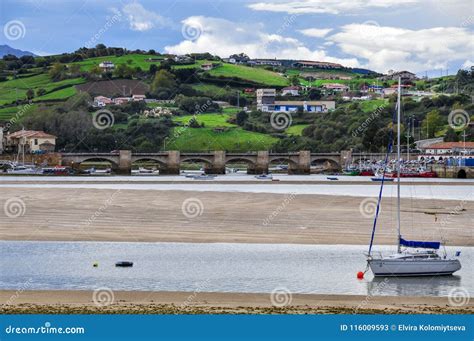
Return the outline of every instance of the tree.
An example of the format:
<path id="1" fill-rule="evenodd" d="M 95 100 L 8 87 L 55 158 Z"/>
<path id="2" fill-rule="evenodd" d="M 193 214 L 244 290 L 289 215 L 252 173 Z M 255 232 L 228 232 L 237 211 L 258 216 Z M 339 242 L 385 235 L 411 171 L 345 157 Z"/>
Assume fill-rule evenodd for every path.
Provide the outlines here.
<path id="1" fill-rule="evenodd" d="M 311 100 L 319 100 L 323 97 L 322 96 L 321 90 L 320 90 L 316 88 L 311 88 L 308 92 L 308 98 Z"/>
<path id="2" fill-rule="evenodd" d="M 449 127 L 446 132 L 444 139 L 445 142 L 455 142 L 459 141 L 459 137 L 456 132 L 452 127 Z"/>
<path id="3" fill-rule="evenodd" d="M 290 76 L 289 80 L 291 85 L 297 86 L 301 83 L 300 82 L 298 75 L 294 75 Z"/>
<path id="4" fill-rule="evenodd" d="M 78 64 L 72 64 L 68 66 L 68 69 L 71 75 L 75 76 L 79 74 L 80 72 L 80 65 Z"/>
<path id="5" fill-rule="evenodd" d="M 102 74 L 102 70 L 98 65 L 94 65 L 89 71 L 89 74 L 94 78 L 98 78 Z"/>
<path id="6" fill-rule="evenodd" d="M 46 94 L 46 90 L 43 88 L 41 88 L 36 91 L 36 95 L 39 97 L 40 96 L 42 96 Z"/>
<path id="7" fill-rule="evenodd" d="M 149 68 L 149 73 L 154 76 L 155 74 L 158 70 L 158 69 L 157 65 L 153 64 L 151 64 Z"/>
<path id="8" fill-rule="evenodd" d="M 443 121 L 438 110 L 431 110 L 426 116 L 422 123 L 422 127 L 423 131 L 427 133 L 427 138 L 431 138 L 435 137 L 435 135 L 443 126 Z"/>
<path id="9" fill-rule="evenodd" d="M 28 89 L 26 93 L 26 95 L 27 99 L 31 99 L 34 98 L 34 90 L 32 89 Z"/>
<path id="10" fill-rule="evenodd" d="M 176 83 L 175 78 L 173 74 L 166 70 L 163 69 L 156 72 L 155 76 L 151 85 L 151 89 L 154 93 L 158 88 L 172 89 L 176 87 Z"/>
<path id="11" fill-rule="evenodd" d="M 237 125 L 242 126 L 244 125 L 248 118 L 248 114 L 244 111 L 241 111 L 237 113 L 236 117 L 236 121 Z"/>
<path id="12" fill-rule="evenodd" d="M 54 63 L 49 72 L 49 74 L 52 80 L 55 81 L 61 80 L 63 78 L 65 70 L 65 65 L 60 63 Z"/>

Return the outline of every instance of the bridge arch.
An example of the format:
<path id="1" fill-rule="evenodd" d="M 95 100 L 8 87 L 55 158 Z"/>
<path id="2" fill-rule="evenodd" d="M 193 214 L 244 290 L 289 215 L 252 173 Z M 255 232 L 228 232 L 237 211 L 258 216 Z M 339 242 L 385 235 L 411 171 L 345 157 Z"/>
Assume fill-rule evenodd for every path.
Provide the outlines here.
<path id="1" fill-rule="evenodd" d="M 80 161 L 72 160 L 71 163 L 80 164 L 78 165 L 88 162 L 103 162 L 105 161 L 111 163 L 113 169 L 118 168 L 118 163 L 116 159 L 112 157 L 102 156 L 93 156 L 89 157 L 85 157 L 79 160 Z"/>
<path id="2" fill-rule="evenodd" d="M 156 163 L 161 167 L 165 167 L 167 165 L 166 161 L 160 158 L 148 157 L 138 157 L 132 159 L 132 166 L 134 163 L 143 162 L 151 162 L 149 161 Z"/>
<path id="3" fill-rule="evenodd" d="M 324 165 L 325 163 L 329 164 L 331 169 L 341 169 L 340 160 L 332 157 L 327 157 L 323 156 L 321 157 L 312 157 L 311 160 L 311 166 L 314 166 L 322 164 Z"/>
<path id="4" fill-rule="evenodd" d="M 252 157 L 247 157 L 243 156 L 241 157 L 235 156 L 237 157 L 232 157 L 226 158 L 225 164 L 236 163 L 245 163 L 250 165 L 254 165 L 256 162 L 256 160 L 251 158 Z"/>

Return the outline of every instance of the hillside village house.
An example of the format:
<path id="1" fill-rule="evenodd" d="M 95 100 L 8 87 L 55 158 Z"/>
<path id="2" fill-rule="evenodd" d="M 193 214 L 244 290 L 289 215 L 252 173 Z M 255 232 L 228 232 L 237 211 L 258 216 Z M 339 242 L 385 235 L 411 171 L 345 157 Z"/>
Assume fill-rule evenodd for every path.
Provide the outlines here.
<path id="1" fill-rule="evenodd" d="M 103 71 L 109 71 L 114 70 L 115 66 L 113 62 L 109 61 L 104 61 L 100 63 L 99 66 Z"/>
<path id="2" fill-rule="evenodd" d="M 257 97 L 257 109 L 266 112 L 293 112 L 297 111 L 314 112 L 327 112 L 331 110 L 335 109 L 335 101 L 275 101 L 276 93 L 276 89 L 257 89 L 256 93 Z"/>
<path id="3" fill-rule="evenodd" d="M 349 91 L 349 86 L 343 84 L 333 83 L 327 83 L 329 84 L 324 84 L 323 87 L 324 89 L 335 92 L 345 92 Z"/>
<path id="4" fill-rule="evenodd" d="M 428 155 L 439 156 L 466 155 L 474 155 L 474 142 L 440 142 L 426 146 L 421 150 Z"/>
<path id="5" fill-rule="evenodd" d="M 408 71 L 404 71 L 394 72 L 389 71 L 389 73 L 388 74 L 381 77 L 379 79 L 384 81 L 389 80 L 398 80 L 398 78 L 401 78 L 401 81 L 411 81 L 416 80 L 419 78 L 413 73 Z"/>
<path id="6" fill-rule="evenodd" d="M 131 101 L 137 102 L 138 101 L 145 101 L 147 96 L 139 94 L 136 94 L 131 97 L 123 97 L 111 98 L 103 96 L 98 96 L 94 97 L 93 106 L 96 107 L 104 107 L 108 105 L 120 105 L 125 104 Z"/>
<path id="7" fill-rule="evenodd" d="M 303 61 L 298 61 L 293 63 L 293 67 L 300 68 L 308 68 L 327 69 L 342 69 L 343 67 L 341 64 L 325 62 L 314 61 L 310 61 L 302 60 Z"/>
<path id="8" fill-rule="evenodd" d="M 38 151 L 53 152 L 55 148 L 56 142 L 56 136 L 46 133 L 43 131 L 21 130 L 16 132 L 7 134 L 5 137 L 5 149 L 12 151 L 18 151 L 24 145 L 24 152 L 36 152 Z"/>
<path id="9" fill-rule="evenodd" d="M 398 85 L 395 84 L 388 88 L 384 88 L 383 91 L 384 96 L 389 96 L 398 92 Z M 401 85 L 401 95 L 406 95 L 409 88 L 411 88 L 411 85 Z"/>
<path id="10" fill-rule="evenodd" d="M 280 60 L 272 59 L 252 59 L 248 61 L 247 64 L 252 65 L 264 65 L 275 66 L 277 67 L 282 65 L 282 63 Z"/>
<path id="11" fill-rule="evenodd" d="M 281 94 L 283 96 L 299 96 L 299 87 L 297 86 L 290 86 L 282 89 Z"/>

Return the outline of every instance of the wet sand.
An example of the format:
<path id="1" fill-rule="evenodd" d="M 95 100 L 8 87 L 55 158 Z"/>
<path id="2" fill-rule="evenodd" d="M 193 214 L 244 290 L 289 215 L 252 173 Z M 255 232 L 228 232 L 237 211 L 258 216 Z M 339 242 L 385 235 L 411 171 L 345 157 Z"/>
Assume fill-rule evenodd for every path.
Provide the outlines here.
<path id="1" fill-rule="evenodd" d="M 7 291 L 0 291 L 0 313 L 7 314 L 31 314 L 35 313 L 48 314 L 106 314 L 115 313 L 138 314 L 259 314 L 409 314 L 417 313 L 428 314 L 474 314 L 474 302 L 459 306 L 451 306 L 447 297 L 400 297 L 378 296 L 334 295 L 297 294 L 282 294 L 278 295 L 264 294 L 236 293 L 180 292 L 156 292 L 102 291 L 95 294 L 91 291 L 27 291 L 23 292 Z"/>
<path id="2" fill-rule="evenodd" d="M 267 243 L 333 244 L 367 244 L 370 237 L 375 206 L 375 198 L 322 195 L 303 195 L 256 193 L 133 190 L 45 188 L 0 188 L 0 202 L 3 207 L 0 223 L 0 240 L 109 241 L 156 242 L 222 242 Z M 447 245 L 474 246 L 472 223 L 474 207 L 474 201 L 402 199 L 402 224 L 405 238 L 433 240 L 445 239 Z M 375 242 L 381 244 L 394 244 L 396 237 L 396 199 L 383 200 Z M 21 200 L 15 212 L 12 202 Z"/>

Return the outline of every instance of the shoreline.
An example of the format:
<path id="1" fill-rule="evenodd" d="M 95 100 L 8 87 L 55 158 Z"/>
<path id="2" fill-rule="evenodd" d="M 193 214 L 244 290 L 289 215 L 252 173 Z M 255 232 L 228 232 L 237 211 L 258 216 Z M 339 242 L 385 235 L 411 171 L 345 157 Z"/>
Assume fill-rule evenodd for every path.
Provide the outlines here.
<path id="1" fill-rule="evenodd" d="M 131 291 L 113 291 L 106 288 L 97 291 L 55 290 L 34 290 L 28 291 L 0 290 L 0 314 L 31 314 L 35 313 L 46 314 L 108 314 L 112 313 L 131 314 L 355 314 L 474 314 L 474 301 L 463 306 L 455 306 L 451 305 L 448 297 L 371 296 L 355 295 L 295 294 L 284 292 L 273 295 L 269 293 L 225 293 L 215 292 Z"/>
<path id="2" fill-rule="evenodd" d="M 328 195 L 222 192 L 135 190 L 40 188 L 1 188 L 0 199 L 5 204 L 9 198 L 19 199 L 22 206 L 19 216 L 0 218 L 0 240 L 65 241 L 167 242 L 203 243 L 317 244 L 333 245 L 338 244 L 367 245 L 372 231 L 374 198 Z M 402 199 L 402 221 L 406 238 L 415 240 L 432 239 L 449 236 L 447 245 L 474 246 L 470 225 L 474 208 L 474 201 L 415 199 Z M 393 231 L 396 209 L 394 200 L 386 200 L 382 203 L 375 243 L 379 245 L 393 245 L 397 242 Z M 189 200 L 195 204 L 186 207 Z"/>

